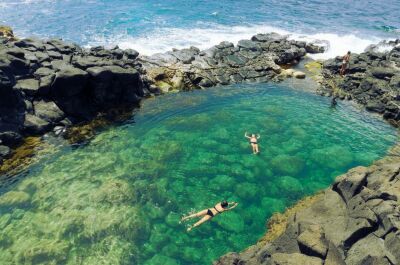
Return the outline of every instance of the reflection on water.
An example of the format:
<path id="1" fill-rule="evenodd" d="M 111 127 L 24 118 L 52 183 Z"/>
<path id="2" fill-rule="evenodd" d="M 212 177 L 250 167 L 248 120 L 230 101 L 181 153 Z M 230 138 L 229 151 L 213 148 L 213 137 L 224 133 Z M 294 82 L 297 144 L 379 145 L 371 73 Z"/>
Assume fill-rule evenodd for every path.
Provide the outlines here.
<path id="1" fill-rule="evenodd" d="M 209 264 L 212 260 L 229 251 L 238 251 L 255 242 L 264 233 L 266 220 L 274 212 L 283 210 L 300 198 L 328 186 L 337 175 L 356 165 L 365 165 L 382 156 L 396 140 L 395 131 L 386 124 L 347 105 L 340 105 L 335 109 L 329 108 L 329 99 L 285 88 L 285 84 L 249 84 L 221 88 L 168 95 L 146 101 L 132 122 L 110 128 L 99 134 L 88 144 L 79 148 L 59 147 L 57 152 L 30 167 L 18 183 L 8 187 L 0 196 L 0 260 L 5 264 Z M 179 219 L 184 214 L 212 206 L 222 199 L 239 201 L 239 206 L 235 210 L 216 217 L 210 222 L 187 234 L 185 224 L 180 224 Z M 249 144 L 243 136 L 245 131 L 261 133 L 260 155 L 252 155 Z"/>

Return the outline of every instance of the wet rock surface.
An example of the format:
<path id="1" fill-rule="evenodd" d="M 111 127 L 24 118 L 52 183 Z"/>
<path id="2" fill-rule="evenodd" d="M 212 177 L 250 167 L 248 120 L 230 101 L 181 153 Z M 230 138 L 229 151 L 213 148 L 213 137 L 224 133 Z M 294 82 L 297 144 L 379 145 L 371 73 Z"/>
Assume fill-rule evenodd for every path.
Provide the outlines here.
<path id="1" fill-rule="evenodd" d="M 400 248 L 400 203 L 399 199 L 400 191 L 400 158 L 396 156 L 391 156 L 378 161 L 370 167 L 357 167 L 338 177 L 333 185 L 324 191 L 321 197 L 307 207 L 294 212 L 288 219 L 287 225 L 283 233 L 273 240 L 260 242 L 241 253 L 230 253 L 222 257 L 214 265 L 249 264 L 343 264 L 352 265 L 375 264 L 400 264 L 399 252 Z"/>
<path id="2" fill-rule="evenodd" d="M 400 40 L 384 43 L 392 49 L 386 52 L 381 52 L 374 46 L 370 47 L 366 52 L 359 54 L 351 54 L 350 61 L 344 76 L 339 75 L 342 62 L 342 57 L 326 60 L 323 64 L 323 69 L 322 74 L 324 78 L 319 93 L 323 95 L 334 96 L 344 99 L 351 99 L 365 106 L 368 111 L 375 112 L 383 115 L 384 118 L 390 121 L 397 126 L 399 125 L 400 113 Z"/>

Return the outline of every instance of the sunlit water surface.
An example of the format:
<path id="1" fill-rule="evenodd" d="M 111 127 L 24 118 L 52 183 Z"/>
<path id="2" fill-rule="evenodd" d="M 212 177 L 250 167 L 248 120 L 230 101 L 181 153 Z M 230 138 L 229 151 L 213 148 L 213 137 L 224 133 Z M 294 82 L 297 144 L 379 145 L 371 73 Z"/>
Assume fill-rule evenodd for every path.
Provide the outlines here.
<path id="1" fill-rule="evenodd" d="M 267 219 L 276 211 L 281 211 L 302 197 L 327 187 L 336 176 L 357 165 L 366 165 L 383 156 L 396 139 L 395 130 L 380 120 L 343 102 L 335 109 L 329 108 L 329 99 L 288 88 L 289 84 L 245 84 L 162 96 L 144 101 L 142 108 L 129 122 L 107 128 L 87 144 L 77 148 L 66 145 L 59 146 L 55 152 L 29 168 L 15 184 L 3 187 L 0 197 L 0 256 L 1 264 L 179 264 L 209 264 L 219 256 L 230 251 L 239 251 L 252 244 L 265 232 Z M 223 199 L 239 201 L 239 206 L 232 211 L 215 217 L 212 221 L 190 232 L 186 232 L 187 224 L 180 224 L 179 219 L 184 214 L 210 207 Z M 248 141 L 243 136 L 245 131 L 259 133 L 261 154 L 252 155 Z"/>

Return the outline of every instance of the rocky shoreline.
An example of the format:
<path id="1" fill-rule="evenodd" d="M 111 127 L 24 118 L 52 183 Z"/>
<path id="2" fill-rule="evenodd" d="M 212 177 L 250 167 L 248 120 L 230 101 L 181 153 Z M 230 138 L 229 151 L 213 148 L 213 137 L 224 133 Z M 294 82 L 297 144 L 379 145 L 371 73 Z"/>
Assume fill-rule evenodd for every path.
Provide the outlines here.
<path id="1" fill-rule="evenodd" d="M 341 57 L 327 60 L 323 62 L 322 79 L 322 85 L 319 94 L 337 97 L 343 99 L 353 100 L 362 105 L 369 111 L 381 114 L 387 120 L 397 127 L 399 125 L 400 113 L 400 39 L 394 41 L 384 42 L 380 44 L 391 48 L 386 52 L 380 52 L 379 47 L 381 46 L 376 45 L 369 47 L 366 52 L 359 54 L 352 54 L 350 58 L 349 66 L 344 77 L 339 76 L 339 72 L 341 64 Z"/>
<path id="2" fill-rule="evenodd" d="M 266 235 L 255 245 L 240 253 L 230 253 L 220 258 L 214 265 L 262 264 L 273 265 L 283 264 L 288 265 L 342 265 L 363 265 L 370 264 L 389 265 L 400 264 L 400 152 L 398 145 L 390 151 L 388 156 L 376 162 L 371 167 L 357 167 L 338 177 L 333 185 L 319 194 L 300 202 L 283 214 L 277 214 L 271 218 Z M 353 100 L 363 106 L 369 111 L 380 114 L 393 125 L 398 127 L 400 118 L 400 40 L 385 43 L 393 48 L 387 52 L 379 52 L 376 46 L 372 46 L 365 53 L 352 55 L 349 67 L 344 77 L 339 76 L 341 57 L 323 61 L 317 80 L 322 84 L 316 93 L 342 99 Z"/>
<path id="3" fill-rule="evenodd" d="M 399 199 L 400 191 L 400 156 L 389 156 L 368 167 L 357 167 L 338 177 L 333 185 L 319 194 L 313 199 L 307 201 L 305 205 L 295 206 L 286 217 L 283 228 L 277 231 L 273 227 L 283 225 L 278 223 L 272 217 L 268 234 L 259 243 L 240 253 L 230 253 L 222 257 L 213 264 L 218 265 L 232 265 L 259 264 L 276 265 L 280 264 L 291 265 L 342 265 L 359 265 L 374 264 L 391 265 L 400 264 L 400 203 Z"/>
<path id="4" fill-rule="evenodd" d="M 117 47 L 110 49 L 95 47 L 87 49 L 57 39 L 49 40 L 27 39 L 18 40 L 14 37 L 10 28 L 3 27 L 0 36 L 0 169 L 4 159 L 12 158 L 15 148 L 21 145 L 25 137 L 52 132 L 57 135 L 64 134 L 71 126 L 85 122 L 89 122 L 103 113 L 116 109 L 131 109 L 137 107 L 142 98 L 171 91 L 195 89 L 241 82 L 263 82 L 291 76 L 304 79 L 304 73 L 296 71 L 282 69 L 281 65 L 290 65 L 295 64 L 308 53 L 323 52 L 323 48 L 315 45 L 293 40 L 288 40 L 287 36 L 282 36 L 274 33 L 253 35 L 252 40 L 241 40 L 236 47 L 233 43 L 225 42 L 203 51 L 194 47 L 150 56 L 139 56 L 139 52 L 132 50 L 122 50 Z"/>

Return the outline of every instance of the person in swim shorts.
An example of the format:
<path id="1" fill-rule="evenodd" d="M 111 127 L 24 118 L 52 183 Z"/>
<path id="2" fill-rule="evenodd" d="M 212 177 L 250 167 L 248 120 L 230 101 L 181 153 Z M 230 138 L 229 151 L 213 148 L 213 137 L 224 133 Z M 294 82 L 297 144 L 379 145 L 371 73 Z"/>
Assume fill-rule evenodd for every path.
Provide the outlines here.
<path id="1" fill-rule="evenodd" d="M 213 218 L 215 216 L 223 212 L 231 210 L 237 206 L 239 204 L 236 202 L 232 202 L 228 203 L 227 201 L 223 201 L 221 202 L 216 204 L 213 208 L 205 209 L 201 211 L 182 218 L 181 221 L 185 221 L 191 218 L 199 217 L 203 217 L 199 221 L 194 224 L 187 229 L 188 232 L 192 230 L 195 227 L 199 226 Z"/>
<path id="2" fill-rule="evenodd" d="M 349 50 L 345 56 L 343 56 L 343 59 L 340 71 L 340 75 L 343 76 L 345 74 L 346 68 L 347 68 L 349 63 L 350 57 L 351 52 Z"/>

